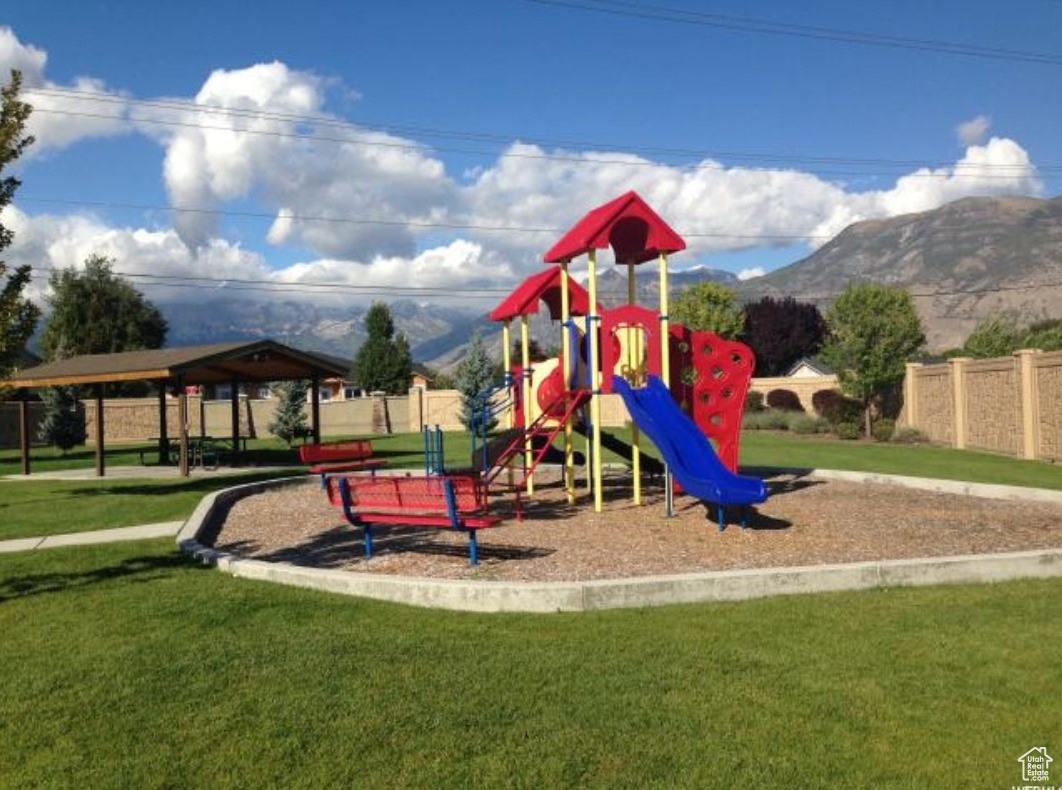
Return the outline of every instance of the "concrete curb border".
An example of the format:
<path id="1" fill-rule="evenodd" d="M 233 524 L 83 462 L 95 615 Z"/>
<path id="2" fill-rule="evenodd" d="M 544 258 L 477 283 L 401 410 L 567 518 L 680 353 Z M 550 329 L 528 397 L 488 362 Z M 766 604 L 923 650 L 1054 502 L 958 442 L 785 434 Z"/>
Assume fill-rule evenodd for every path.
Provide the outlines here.
<path id="1" fill-rule="evenodd" d="M 611 580 L 530 583 L 427 579 L 310 568 L 288 564 L 246 559 L 201 545 L 198 538 L 216 524 L 217 517 L 235 501 L 268 488 L 307 483 L 304 477 L 250 483 L 206 495 L 175 539 L 181 551 L 234 576 L 425 607 L 480 612 L 569 612 L 750 599 L 769 596 L 907 586 L 992 582 L 1023 578 L 1062 577 L 1062 549 L 866 562 L 843 564 L 723 571 Z M 810 477 L 867 482 L 974 496 L 1062 503 L 1062 492 L 827 470 L 799 470 Z"/>

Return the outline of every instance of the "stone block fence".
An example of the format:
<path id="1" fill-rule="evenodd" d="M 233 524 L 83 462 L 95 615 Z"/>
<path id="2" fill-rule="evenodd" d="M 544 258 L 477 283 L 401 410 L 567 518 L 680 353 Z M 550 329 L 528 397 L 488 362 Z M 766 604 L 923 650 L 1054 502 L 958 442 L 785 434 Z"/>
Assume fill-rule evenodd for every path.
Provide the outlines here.
<path id="1" fill-rule="evenodd" d="M 904 385 L 904 407 L 900 423 L 922 430 L 931 441 L 956 447 L 992 451 L 1027 459 L 1062 461 L 1062 352 L 1041 352 L 1037 350 L 1021 350 L 1009 357 L 982 360 L 955 358 L 941 364 L 927 365 L 908 363 Z"/>
<path id="2" fill-rule="evenodd" d="M 921 429 L 934 443 L 1003 453 L 1022 458 L 1062 461 L 1062 352 L 1023 350 L 1005 358 L 982 360 L 960 358 L 936 365 L 908 364 L 903 388 L 904 404 L 899 423 Z M 348 400 L 327 401 L 320 404 L 323 437 L 416 431 L 423 425 L 438 426 L 447 431 L 463 429 L 458 419 L 461 398 L 456 390 L 428 390 L 412 388 L 406 396 L 373 396 Z M 158 435 L 158 401 L 154 398 L 105 400 L 106 441 L 143 441 Z M 193 395 L 189 399 L 189 433 L 222 436 L 231 435 L 231 401 L 202 401 Z M 838 388 L 835 376 L 752 379 L 750 390 L 767 393 L 782 388 L 796 394 L 808 412 L 812 412 L 811 398 L 818 391 Z M 265 437 L 278 401 L 239 398 L 240 433 L 248 437 Z M 8 450 L 18 448 L 18 404 L 0 402 L 0 449 Z M 602 425 L 620 426 L 629 419 L 623 402 L 617 395 L 605 395 L 602 404 Z M 167 402 L 168 435 L 178 434 L 176 399 Z M 44 411 L 40 403 L 31 403 L 29 416 L 35 444 L 36 425 Z M 91 400 L 83 402 L 89 437 L 93 435 L 95 404 Z"/>

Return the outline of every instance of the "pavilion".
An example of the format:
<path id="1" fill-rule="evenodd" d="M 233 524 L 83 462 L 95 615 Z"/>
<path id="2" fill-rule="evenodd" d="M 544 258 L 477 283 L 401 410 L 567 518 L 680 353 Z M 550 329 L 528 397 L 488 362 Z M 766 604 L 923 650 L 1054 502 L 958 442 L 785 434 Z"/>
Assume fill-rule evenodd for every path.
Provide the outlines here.
<path id="1" fill-rule="evenodd" d="M 239 413 L 239 384 L 303 379 L 311 381 L 311 425 L 314 443 L 320 441 L 320 383 L 324 378 L 348 375 L 349 365 L 334 358 L 295 349 L 267 339 L 261 341 L 170 348 L 107 354 L 82 355 L 22 369 L 0 384 L 20 391 L 15 398 L 20 404 L 19 415 L 22 474 L 30 475 L 30 445 L 27 390 L 58 386 L 78 385 L 93 388 L 97 415 L 94 428 L 97 476 L 105 476 L 104 388 L 107 384 L 136 381 L 154 382 L 158 385 L 159 415 L 158 447 L 160 464 L 169 456 L 170 442 L 166 417 L 167 392 L 175 392 L 178 400 L 178 430 L 180 475 L 189 475 L 188 407 L 186 387 L 225 383 L 231 385 L 233 463 L 238 466 L 240 459 Z"/>

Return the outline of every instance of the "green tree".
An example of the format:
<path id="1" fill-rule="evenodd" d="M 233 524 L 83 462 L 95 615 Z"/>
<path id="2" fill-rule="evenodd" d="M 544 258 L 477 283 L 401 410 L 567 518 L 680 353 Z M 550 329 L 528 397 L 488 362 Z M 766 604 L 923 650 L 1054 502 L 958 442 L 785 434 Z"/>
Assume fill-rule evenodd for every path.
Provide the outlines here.
<path id="1" fill-rule="evenodd" d="M 76 386 L 59 386 L 41 390 L 41 398 L 45 407 L 45 415 L 38 428 L 38 436 L 39 440 L 57 448 L 64 454 L 73 447 L 84 444 L 87 437 L 84 415 L 81 409 Z"/>
<path id="2" fill-rule="evenodd" d="M 160 348 L 166 339 L 167 323 L 157 308 L 126 280 L 113 272 L 114 260 L 98 255 L 91 255 L 86 260 L 83 270 L 67 269 L 53 273 L 49 279 L 51 314 L 46 323 L 41 342 L 45 358 L 52 361 L 60 350 L 71 356 L 120 352 Z"/>
<path id="3" fill-rule="evenodd" d="M 352 368 L 354 377 L 358 385 L 367 392 L 380 391 L 390 394 L 402 394 L 408 391 L 412 369 L 412 360 L 408 339 L 401 333 L 396 334 L 390 309 L 385 303 L 373 303 L 364 318 L 367 337 L 355 355 Z"/>
<path id="4" fill-rule="evenodd" d="M 962 352 L 966 355 L 975 358 L 990 358 L 1006 356 L 1023 347 L 1027 333 L 1019 324 L 1015 314 L 1009 313 L 993 313 L 980 320 L 965 341 Z"/>
<path id="5" fill-rule="evenodd" d="M 781 299 L 765 296 L 759 300 L 745 305 L 745 325 L 742 339 L 754 352 L 756 359 L 756 376 L 781 376 L 802 357 L 815 354 L 822 345 L 826 332 L 825 321 L 815 304 L 798 302 L 792 296 Z"/>
<path id="6" fill-rule="evenodd" d="M 471 429 L 477 408 L 481 405 L 484 393 L 489 390 L 495 380 L 494 371 L 495 367 L 478 332 L 472 337 L 465 355 L 457 368 L 454 379 L 454 385 L 461 397 L 460 421 L 467 428 Z M 486 428 L 491 431 L 495 426 L 497 421 L 492 419 Z"/>
<path id="7" fill-rule="evenodd" d="M 18 267 L 9 273 L 6 264 L 0 259 L 0 378 L 9 375 L 35 328 L 40 310 L 22 295 L 32 276 L 29 265 Z M 31 106 L 18 98 L 21 85 L 21 72 L 12 69 L 10 82 L 0 90 L 0 180 L 0 213 L 10 203 L 21 181 L 12 175 L 3 176 L 4 169 L 18 158 L 33 141 L 33 137 L 24 135 L 25 125 L 32 110 Z M 13 242 L 14 232 L 0 224 L 0 252 Z"/>
<path id="8" fill-rule="evenodd" d="M 306 399 L 309 386 L 305 380 L 292 380 L 278 383 L 272 387 L 273 392 L 279 396 L 279 401 L 272 420 L 267 426 L 267 430 L 272 434 L 285 441 L 290 448 L 295 437 L 308 429 L 305 412 Z"/>
<path id="9" fill-rule="evenodd" d="M 743 331 L 745 318 L 744 310 L 737 302 L 734 292 L 717 283 L 711 282 L 701 282 L 683 290 L 674 300 L 670 309 L 670 319 L 693 330 L 709 330 L 726 339 L 737 339 Z"/>
<path id="10" fill-rule="evenodd" d="M 901 381 L 905 372 L 905 363 L 915 358 L 925 343 L 924 329 L 910 296 L 904 289 L 872 284 L 848 285 L 829 309 L 826 318 L 829 334 L 821 355 L 837 372 L 843 392 L 861 401 L 864 410 L 865 432 L 868 438 L 872 435 L 872 407 L 893 387 Z"/>
<path id="11" fill-rule="evenodd" d="M 1034 348 L 1043 351 L 1055 351 L 1062 350 L 1062 319 L 1053 319 L 1039 322 L 1029 327 L 1027 334 L 1024 340 L 1023 348 Z"/>

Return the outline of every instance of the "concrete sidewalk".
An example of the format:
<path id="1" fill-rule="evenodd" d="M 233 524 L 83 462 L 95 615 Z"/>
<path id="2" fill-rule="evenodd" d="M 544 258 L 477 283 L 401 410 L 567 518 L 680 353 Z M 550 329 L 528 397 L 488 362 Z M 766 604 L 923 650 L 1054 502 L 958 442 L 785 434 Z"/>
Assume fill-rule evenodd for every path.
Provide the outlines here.
<path id="1" fill-rule="evenodd" d="M 0 553 L 5 553 L 79 545 L 86 545 L 176 536 L 185 522 L 175 521 L 121 528 L 61 534 L 42 537 L 33 537 L 0 541 Z"/>

